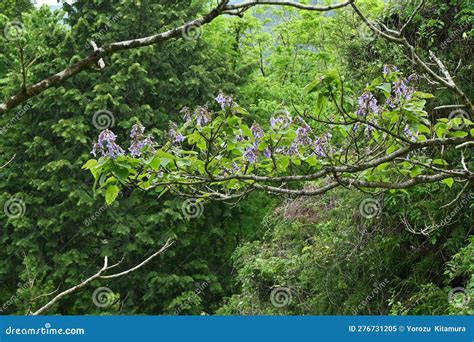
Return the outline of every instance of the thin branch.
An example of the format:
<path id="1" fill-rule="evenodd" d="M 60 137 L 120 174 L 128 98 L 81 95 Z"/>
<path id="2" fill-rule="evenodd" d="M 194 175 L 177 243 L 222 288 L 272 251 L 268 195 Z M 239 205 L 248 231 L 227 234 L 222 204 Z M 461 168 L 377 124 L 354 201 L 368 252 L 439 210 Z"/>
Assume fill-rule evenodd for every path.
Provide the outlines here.
<path id="1" fill-rule="evenodd" d="M 100 60 L 115 53 L 123 51 L 157 44 L 183 35 L 183 32 L 190 28 L 202 26 L 209 23 L 219 16 L 227 14 L 236 14 L 235 10 L 241 9 L 240 14 L 254 6 L 261 5 L 271 5 L 286 6 L 313 11 L 328 11 L 344 7 L 352 4 L 354 0 L 349 0 L 345 2 L 333 5 L 323 6 L 317 6 L 305 5 L 294 2 L 286 1 L 262 1 L 258 0 L 245 2 L 241 4 L 232 5 L 228 5 L 229 0 L 220 0 L 218 5 L 202 17 L 189 21 L 182 25 L 164 32 L 156 34 L 151 36 L 106 44 L 96 49 L 85 58 L 74 64 L 22 90 L 8 99 L 0 105 L 0 114 L 2 114 L 32 97 L 42 93 L 47 89 L 61 85 L 68 79 L 98 63 L 101 64 Z"/>
<path id="2" fill-rule="evenodd" d="M 118 273 L 110 275 L 100 276 L 101 279 L 108 279 L 120 277 L 132 272 L 144 266 L 157 256 L 161 254 L 172 245 L 174 244 L 174 241 L 172 241 L 168 240 L 164 246 L 159 250 L 143 261 L 139 264 L 125 271 Z"/>
<path id="3" fill-rule="evenodd" d="M 151 261 L 151 260 L 165 251 L 175 242 L 168 240 L 162 248 L 144 261 L 136 266 L 126 271 L 108 276 L 102 276 L 103 273 L 118 265 L 118 263 L 109 267 L 108 264 L 108 256 L 104 257 L 104 264 L 102 268 L 96 273 L 79 284 L 72 287 L 60 293 L 52 299 L 46 304 L 36 311 L 31 314 L 34 315 L 38 315 L 42 313 L 50 308 L 60 300 L 67 295 L 75 292 L 86 286 L 91 282 L 97 279 L 112 278 L 120 277 L 136 270 L 144 266 Z"/>
<path id="4" fill-rule="evenodd" d="M 12 158 L 6 163 L 2 166 L 0 166 L 0 170 L 1 169 L 5 167 L 13 161 L 16 156 L 16 154 L 14 154 Z"/>

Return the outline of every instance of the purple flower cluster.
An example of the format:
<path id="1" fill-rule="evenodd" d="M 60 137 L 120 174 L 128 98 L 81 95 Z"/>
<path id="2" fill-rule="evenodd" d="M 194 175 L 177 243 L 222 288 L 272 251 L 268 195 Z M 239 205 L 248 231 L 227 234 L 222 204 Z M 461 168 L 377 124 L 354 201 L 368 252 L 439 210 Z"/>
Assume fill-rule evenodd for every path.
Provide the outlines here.
<path id="1" fill-rule="evenodd" d="M 171 122 L 170 121 L 170 126 L 168 134 L 169 134 L 170 138 L 173 143 L 180 143 L 184 141 L 185 139 L 185 137 L 178 131 L 178 127 L 175 123 Z"/>
<path id="2" fill-rule="evenodd" d="M 131 145 L 128 150 L 130 151 L 131 155 L 137 157 L 141 156 L 143 148 L 148 147 L 154 152 L 153 146 L 154 142 L 151 136 L 144 136 L 145 127 L 138 123 L 133 126 L 130 135 L 131 141 Z"/>
<path id="3" fill-rule="evenodd" d="M 270 124 L 273 129 L 275 129 L 283 127 L 285 128 L 289 126 L 293 121 L 293 120 L 289 113 L 285 110 L 284 113 L 284 115 L 280 115 L 276 117 L 271 117 L 270 120 Z"/>
<path id="4" fill-rule="evenodd" d="M 256 141 L 252 143 L 251 146 L 246 149 L 243 155 L 243 156 L 247 161 L 251 163 L 255 163 L 257 161 L 258 153 L 258 142 Z"/>
<path id="5" fill-rule="evenodd" d="M 410 128 L 406 124 L 403 131 L 406 136 L 410 141 L 415 142 L 417 141 L 417 135 L 413 134 L 413 133 Z"/>
<path id="6" fill-rule="evenodd" d="M 124 154 L 124 150 L 115 142 L 117 136 L 111 131 L 107 129 L 99 134 L 97 143 L 94 143 L 91 153 L 96 157 L 99 152 L 103 157 L 107 156 L 113 159 L 117 158 L 116 157 Z"/>
<path id="7" fill-rule="evenodd" d="M 188 107 L 184 107 L 180 112 L 183 116 L 184 121 L 187 123 L 191 122 L 191 121 L 195 120 L 197 126 L 204 126 L 208 124 L 212 119 L 212 115 L 209 111 L 207 107 L 208 106 L 198 106 L 191 114 L 191 112 Z"/>
<path id="8" fill-rule="evenodd" d="M 328 132 L 316 139 L 313 145 L 314 150 L 314 154 L 320 157 L 327 157 L 328 153 L 328 144 L 332 137 L 332 133 Z"/>
<path id="9" fill-rule="evenodd" d="M 236 104 L 231 96 L 226 96 L 221 90 L 215 99 L 217 103 L 221 106 L 222 110 L 225 110 L 226 108 L 230 108 L 234 106 Z"/>
<path id="10" fill-rule="evenodd" d="M 255 139 L 258 140 L 264 137 L 264 132 L 260 125 L 256 122 L 254 120 L 254 122 L 251 127 L 251 131 Z"/>
<path id="11" fill-rule="evenodd" d="M 370 91 L 365 91 L 358 99 L 358 104 L 359 106 L 356 112 L 357 115 L 362 117 L 366 117 L 368 114 L 373 113 L 378 113 L 380 112 L 380 108 L 378 105 L 377 99 L 375 97 Z"/>
<path id="12" fill-rule="evenodd" d="M 297 137 L 295 139 L 295 143 L 299 145 L 309 145 L 312 143 L 312 139 L 308 136 L 312 133 L 312 130 L 310 126 L 302 119 L 298 117 L 297 119 L 300 123 L 300 127 L 296 130 Z"/>
<path id="13" fill-rule="evenodd" d="M 255 140 L 245 151 L 243 155 L 244 158 L 251 163 L 255 163 L 257 160 L 259 152 L 258 149 L 258 145 L 263 137 L 264 137 L 264 132 L 262 128 L 255 120 L 250 129 Z M 270 151 L 265 150 L 263 155 L 267 156 L 268 154 L 272 155 Z M 237 141 L 241 141 L 244 140 L 242 136 L 243 135 L 241 135 L 237 137 Z"/>
<path id="14" fill-rule="evenodd" d="M 409 83 L 414 79 L 414 75 L 410 75 L 408 78 L 404 78 L 400 79 L 393 84 L 393 89 L 394 95 L 387 99 L 386 102 L 389 107 L 394 108 L 400 105 L 402 101 L 406 101 L 412 98 L 413 93 L 415 92 L 415 88 Z"/>

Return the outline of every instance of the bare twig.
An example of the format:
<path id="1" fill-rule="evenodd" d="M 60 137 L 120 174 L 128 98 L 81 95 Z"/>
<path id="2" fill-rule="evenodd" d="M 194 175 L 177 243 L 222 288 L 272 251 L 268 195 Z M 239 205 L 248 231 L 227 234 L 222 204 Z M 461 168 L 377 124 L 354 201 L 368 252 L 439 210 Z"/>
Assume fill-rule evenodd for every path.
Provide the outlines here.
<path id="1" fill-rule="evenodd" d="M 97 279 L 103 279 L 114 278 L 122 276 L 134 271 L 144 266 L 157 256 L 161 254 L 169 248 L 174 242 L 168 240 L 162 248 L 151 256 L 139 264 L 126 271 L 115 274 L 108 276 L 103 276 L 103 273 L 117 266 L 120 262 L 111 266 L 108 266 L 108 256 L 104 257 L 104 264 L 102 268 L 96 273 L 82 282 L 62 292 L 57 295 L 51 300 L 46 304 L 36 311 L 31 314 L 34 315 L 38 315 L 44 312 L 50 308 L 55 304 L 62 298 L 83 288 L 91 282 Z"/>

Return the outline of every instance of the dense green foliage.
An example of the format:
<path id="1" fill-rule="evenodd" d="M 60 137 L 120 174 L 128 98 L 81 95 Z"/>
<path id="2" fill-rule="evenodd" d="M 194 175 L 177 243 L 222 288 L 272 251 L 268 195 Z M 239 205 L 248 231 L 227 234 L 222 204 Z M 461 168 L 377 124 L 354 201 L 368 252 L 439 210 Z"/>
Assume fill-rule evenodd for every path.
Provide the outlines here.
<path id="1" fill-rule="evenodd" d="M 345 105 L 355 107 L 367 84 L 379 78 L 372 86 L 382 92 L 387 81 L 380 78 L 384 64 L 397 65 L 402 74 L 423 73 L 404 56 L 401 47 L 373 35 L 349 8 L 329 14 L 263 7 L 239 17 L 222 17 L 197 30 L 198 39 L 175 39 L 159 44 L 118 54 L 104 60 L 106 67 L 84 71 L 57 88 L 52 88 L 0 117 L 0 166 L 15 158 L 0 170 L 0 204 L 15 198 L 23 204 L 21 216 L 0 215 L 0 308 L 4 314 L 26 314 L 45 304 L 52 296 L 42 296 L 69 288 L 100 269 L 104 255 L 116 262 L 125 258 L 119 269 L 132 267 L 160 248 L 170 238 L 177 242 L 165 253 L 141 269 L 117 279 L 95 281 L 81 291 L 67 296 L 47 312 L 56 314 L 473 314 L 473 301 L 465 304 L 466 295 L 452 299 L 452 289 L 463 288 L 466 294 L 474 290 L 474 256 L 472 186 L 449 179 L 404 190 L 370 192 L 340 189 L 315 197 L 284 197 L 255 192 L 238 201 L 206 201 L 197 217 L 188 217 L 183 210 L 184 198 L 159 187 L 144 192 L 154 179 L 143 174 L 172 162 L 203 174 L 209 173 L 194 155 L 170 154 L 98 161 L 103 167 L 92 178 L 88 169 L 98 166 L 89 153 L 102 128 L 111 128 L 121 143 L 129 141 L 130 128 L 140 121 L 159 143 L 168 140 L 169 120 L 182 124 L 181 108 L 207 104 L 218 111 L 214 98 L 220 91 L 233 95 L 239 105 L 236 116 L 221 110 L 222 121 L 213 121 L 214 128 L 225 122 L 231 136 L 240 128 L 249 138 L 254 120 L 269 130 L 269 118 L 287 111 L 295 114 L 332 110 L 330 101 L 321 96 L 321 75 L 340 92 L 342 79 L 350 96 Z M 0 35 L 0 80 L 2 99 L 12 95 L 24 85 L 37 81 L 91 53 L 91 39 L 100 44 L 145 36 L 176 26 L 208 9 L 208 1 L 160 0 L 95 0 L 75 2 L 58 11 L 30 6 L 27 1 L 7 1 L 0 3 L 0 28 L 21 22 L 20 32 Z M 433 50 L 459 78 L 455 79 L 472 99 L 472 20 L 474 9 L 467 1 L 430 1 L 406 29 L 407 35 L 422 51 Z M 416 86 L 420 97 L 413 97 L 414 132 L 425 134 L 431 121 L 438 136 L 459 136 L 460 132 L 446 128 L 449 110 L 432 110 L 439 105 L 457 103 L 452 94 L 420 77 Z M 413 1 L 391 4 L 369 0 L 360 2 L 362 8 L 387 25 L 405 21 L 418 3 Z M 275 162 L 281 167 L 309 172 L 320 167 L 315 158 L 300 159 L 283 156 Z M 442 165 L 459 165 L 459 151 L 437 149 L 425 157 Z M 94 306 L 93 293 L 99 287 L 110 287 L 110 306 Z M 377 215 L 367 217 L 360 214 L 360 204 L 369 197 L 378 199 Z M 181 132 L 192 137 L 201 154 L 210 148 L 193 128 Z M 232 168 L 232 159 L 222 159 L 215 166 Z M 288 145 L 296 133 L 290 129 L 282 139 Z M 344 132 L 333 129 L 334 139 L 344 142 Z M 472 169 L 472 149 L 463 157 Z M 96 118 L 104 112 L 110 126 Z M 272 163 L 259 165 L 271 174 Z M 240 190 L 238 183 L 230 183 L 230 190 Z M 424 235 L 419 232 L 426 227 L 436 227 Z M 324 126 L 312 122 L 320 134 Z"/>

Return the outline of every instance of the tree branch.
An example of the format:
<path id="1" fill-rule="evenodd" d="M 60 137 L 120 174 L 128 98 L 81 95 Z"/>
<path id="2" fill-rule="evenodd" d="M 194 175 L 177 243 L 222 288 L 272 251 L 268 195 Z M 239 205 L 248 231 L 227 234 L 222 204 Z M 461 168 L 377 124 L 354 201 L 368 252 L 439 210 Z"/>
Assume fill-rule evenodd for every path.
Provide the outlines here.
<path id="1" fill-rule="evenodd" d="M 328 11 L 347 6 L 355 0 L 349 0 L 343 3 L 325 6 L 319 6 L 303 5 L 298 3 L 287 1 L 261 1 L 257 0 L 235 5 L 228 5 L 229 0 L 220 0 L 217 6 L 200 18 L 192 20 L 180 26 L 161 33 L 146 37 L 106 44 L 101 47 L 96 49 L 85 58 L 61 71 L 54 74 L 43 80 L 23 89 L 0 105 L 0 115 L 29 99 L 41 93 L 50 88 L 59 86 L 72 77 L 96 64 L 102 65 L 101 59 L 118 52 L 157 44 L 180 36 L 188 27 L 199 27 L 209 23 L 219 16 L 227 13 L 231 14 L 235 14 L 235 10 L 242 9 L 241 13 L 254 6 L 261 5 L 271 5 L 288 6 L 307 10 L 320 11 Z"/>
<path id="2" fill-rule="evenodd" d="M 168 240 L 162 248 L 144 261 L 132 268 L 123 272 L 107 276 L 103 276 L 102 274 L 117 266 L 120 262 L 111 266 L 108 266 L 108 259 L 107 255 L 104 259 L 104 264 L 102 268 L 95 274 L 85 280 L 79 284 L 72 287 L 60 293 L 52 299 L 46 304 L 36 311 L 31 314 L 34 315 L 38 315 L 42 313 L 50 308 L 65 296 L 69 294 L 73 293 L 84 287 L 94 280 L 99 279 L 103 279 L 114 278 L 122 276 L 134 271 L 144 266 L 157 256 L 161 254 L 169 248 L 174 242 Z"/>

